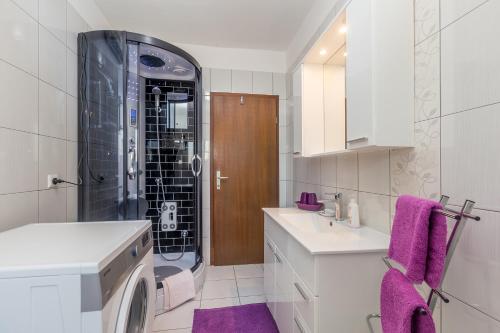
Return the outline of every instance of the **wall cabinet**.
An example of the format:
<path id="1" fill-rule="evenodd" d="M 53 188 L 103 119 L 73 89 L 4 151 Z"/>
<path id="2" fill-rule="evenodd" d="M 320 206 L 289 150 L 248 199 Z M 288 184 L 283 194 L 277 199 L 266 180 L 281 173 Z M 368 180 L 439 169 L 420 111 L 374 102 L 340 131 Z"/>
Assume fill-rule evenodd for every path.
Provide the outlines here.
<path id="1" fill-rule="evenodd" d="M 414 103 L 414 62 L 413 1 L 372 0 L 352 0 L 346 8 L 346 22 L 348 29 L 346 44 L 347 53 L 346 62 L 347 127 L 347 149 L 353 149 L 373 146 L 388 147 L 407 147 L 413 145 Z"/>
<path id="2" fill-rule="evenodd" d="M 355 149 L 366 149 L 382 147 L 409 147 L 413 146 L 414 126 L 414 54 L 413 1 L 375 0 L 351 0 L 309 51 L 293 74 L 294 118 L 294 154 L 305 157 L 337 153 Z"/>
<path id="3" fill-rule="evenodd" d="M 303 64 L 293 73 L 293 91 L 294 109 L 293 113 L 294 127 L 294 155 L 309 156 L 324 152 L 324 124 L 323 90 L 323 66 L 320 64 Z"/>

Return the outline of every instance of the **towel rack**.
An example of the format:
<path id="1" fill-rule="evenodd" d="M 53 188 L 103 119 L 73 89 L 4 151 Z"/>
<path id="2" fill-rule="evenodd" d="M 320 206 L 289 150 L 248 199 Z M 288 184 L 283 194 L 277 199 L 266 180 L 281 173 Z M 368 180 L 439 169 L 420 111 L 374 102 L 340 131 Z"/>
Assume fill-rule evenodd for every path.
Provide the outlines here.
<path id="1" fill-rule="evenodd" d="M 443 208 L 441 209 L 434 209 L 433 212 L 441 214 L 456 221 L 447 243 L 445 262 L 444 268 L 441 280 L 438 287 L 431 290 L 428 297 L 427 304 L 432 314 L 439 298 L 445 303 L 449 303 L 450 301 L 443 293 L 441 287 L 452 257 L 465 226 L 465 221 L 468 219 L 480 221 L 480 217 L 476 215 L 472 215 L 471 212 L 476 202 L 469 200 L 465 201 L 460 211 L 446 207 L 449 200 L 449 196 L 442 195 L 439 202 Z M 375 318 L 381 318 L 381 314 L 369 314 L 366 319 L 370 332 L 370 333 L 374 333 L 371 320 Z M 394 268 L 388 257 L 382 257 L 383 261 L 389 269 Z M 426 309 L 420 308 L 417 310 L 420 315 L 427 315 Z"/>

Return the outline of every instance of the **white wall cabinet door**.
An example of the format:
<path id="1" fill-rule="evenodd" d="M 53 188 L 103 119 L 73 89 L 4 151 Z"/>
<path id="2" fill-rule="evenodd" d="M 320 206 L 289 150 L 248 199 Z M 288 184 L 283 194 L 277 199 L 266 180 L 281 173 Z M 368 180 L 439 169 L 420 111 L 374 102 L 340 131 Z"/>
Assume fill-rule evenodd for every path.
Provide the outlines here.
<path id="1" fill-rule="evenodd" d="M 347 123 L 347 149 L 353 149 L 373 146 L 384 147 L 408 147 L 413 145 L 414 111 L 414 46 L 413 1 L 373 0 L 352 0 L 346 8 L 347 37 L 346 42 L 347 54 L 346 67 Z"/>
<path id="2" fill-rule="evenodd" d="M 347 144 L 360 143 L 368 144 L 372 139 L 372 105 L 371 54 L 372 45 L 371 34 L 371 0 L 353 0 L 346 9 L 346 20 L 348 27 L 348 31 L 346 39 L 347 54 L 346 65 L 346 84 L 347 106 Z"/>
<path id="3" fill-rule="evenodd" d="M 274 257 L 275 250 L 275 246 L 266 233 L 264 240 L 265 244 L 264 245 L 264 291 L 267 305 L 269 309 L 273 316 L 275 316 L 275 283 L 276 285 L 275 276 L 275 255 Z"/>
<path id="4" fill-rule="evenodd" d="M 301 156 L 302 150 L 302 66 L 298 66 L 300 67 L 293 73 L 292 81 L 293 79 L 293 154 Z"/>

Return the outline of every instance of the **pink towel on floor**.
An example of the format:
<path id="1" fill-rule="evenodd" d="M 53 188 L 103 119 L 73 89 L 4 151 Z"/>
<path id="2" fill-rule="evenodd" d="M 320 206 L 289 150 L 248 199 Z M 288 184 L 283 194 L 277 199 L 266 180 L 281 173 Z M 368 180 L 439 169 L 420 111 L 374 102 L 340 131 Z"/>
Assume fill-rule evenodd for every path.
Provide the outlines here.
<path id="1" fill-rule="evenodd" d="M 413 283 L 421 283 L 425 280 L 431 288 L 436 288 L 439 284 L 441 280 L 444 268 L 444 264 L 446 253 L 446 244 L 447 228 L 446 219 L 443 215 L 431 212 L 434 209 L 441 209 L 442 207 L 438 202 L 405 195 L 400 196 L 396 204 L 396 211 L 392 229 L 390 245 L 388 254 L 390 258 L 402 264 L 406 269 L 406 275 Z"/>
<path id="2" fill-rule="evenodd" d="M 395 269 L 390 269 L 384 276 L 381 288 L 381 320 L 384 333 L 434 333 L 436 332 L 432 315 L 425 301 L 416 290 L 411 282 L 399 271 Z M 424 309 L 427 313 L 422 315 L 417 311 L 419 308 Z"/>

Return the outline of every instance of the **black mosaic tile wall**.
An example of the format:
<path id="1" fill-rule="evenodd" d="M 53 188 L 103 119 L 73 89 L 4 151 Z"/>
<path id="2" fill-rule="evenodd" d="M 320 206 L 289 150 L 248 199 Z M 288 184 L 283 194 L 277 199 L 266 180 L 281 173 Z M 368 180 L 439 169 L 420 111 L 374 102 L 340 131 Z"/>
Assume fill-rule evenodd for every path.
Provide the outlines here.
<path id="1" fill-rule="evenodd" d="M 194 114 L 194 82 L 187 82 L 147 79 L 146 84 L 146 198 L 149 205 L 146 218 L 152 219 L 155 245 L 153 250 L 158 254 L 158 241 L 162 248 L 163 252 L 173 253 L 182 251 L 183 239 L 181 235 L 182 230 L 187 230 L 186 245 L 186 252 L 194 251 L 195 223 L 195 198 L 194 189 L 195 179 L 191 171 L 190 156 L 187 142 L 194 142 L 195 137 Z M 187 122 L 187 129 L 169 128 L 168 124 L 167 95 L 169 93 L 188 93 Z M 161 176 L 163 180 L 166 201 L 177 201 L 177 213 L 178 227 L 176 231 L 161 232 L 158 240 L 157 231 L 159 227 L 159 209 L 163 201 L 162 189 L 156 184 L 156 179 Z M 151 89 L 157 85 L 161 90 L 160 106 L 162 110 L 159 117 L 160 144 L 160 159 L 162 167 L 162 174 L 160 175 L 157 153 L 158 149 L 156 127 L 157 129 L 157 119 L 155 105 L 155 99 Z"/>

